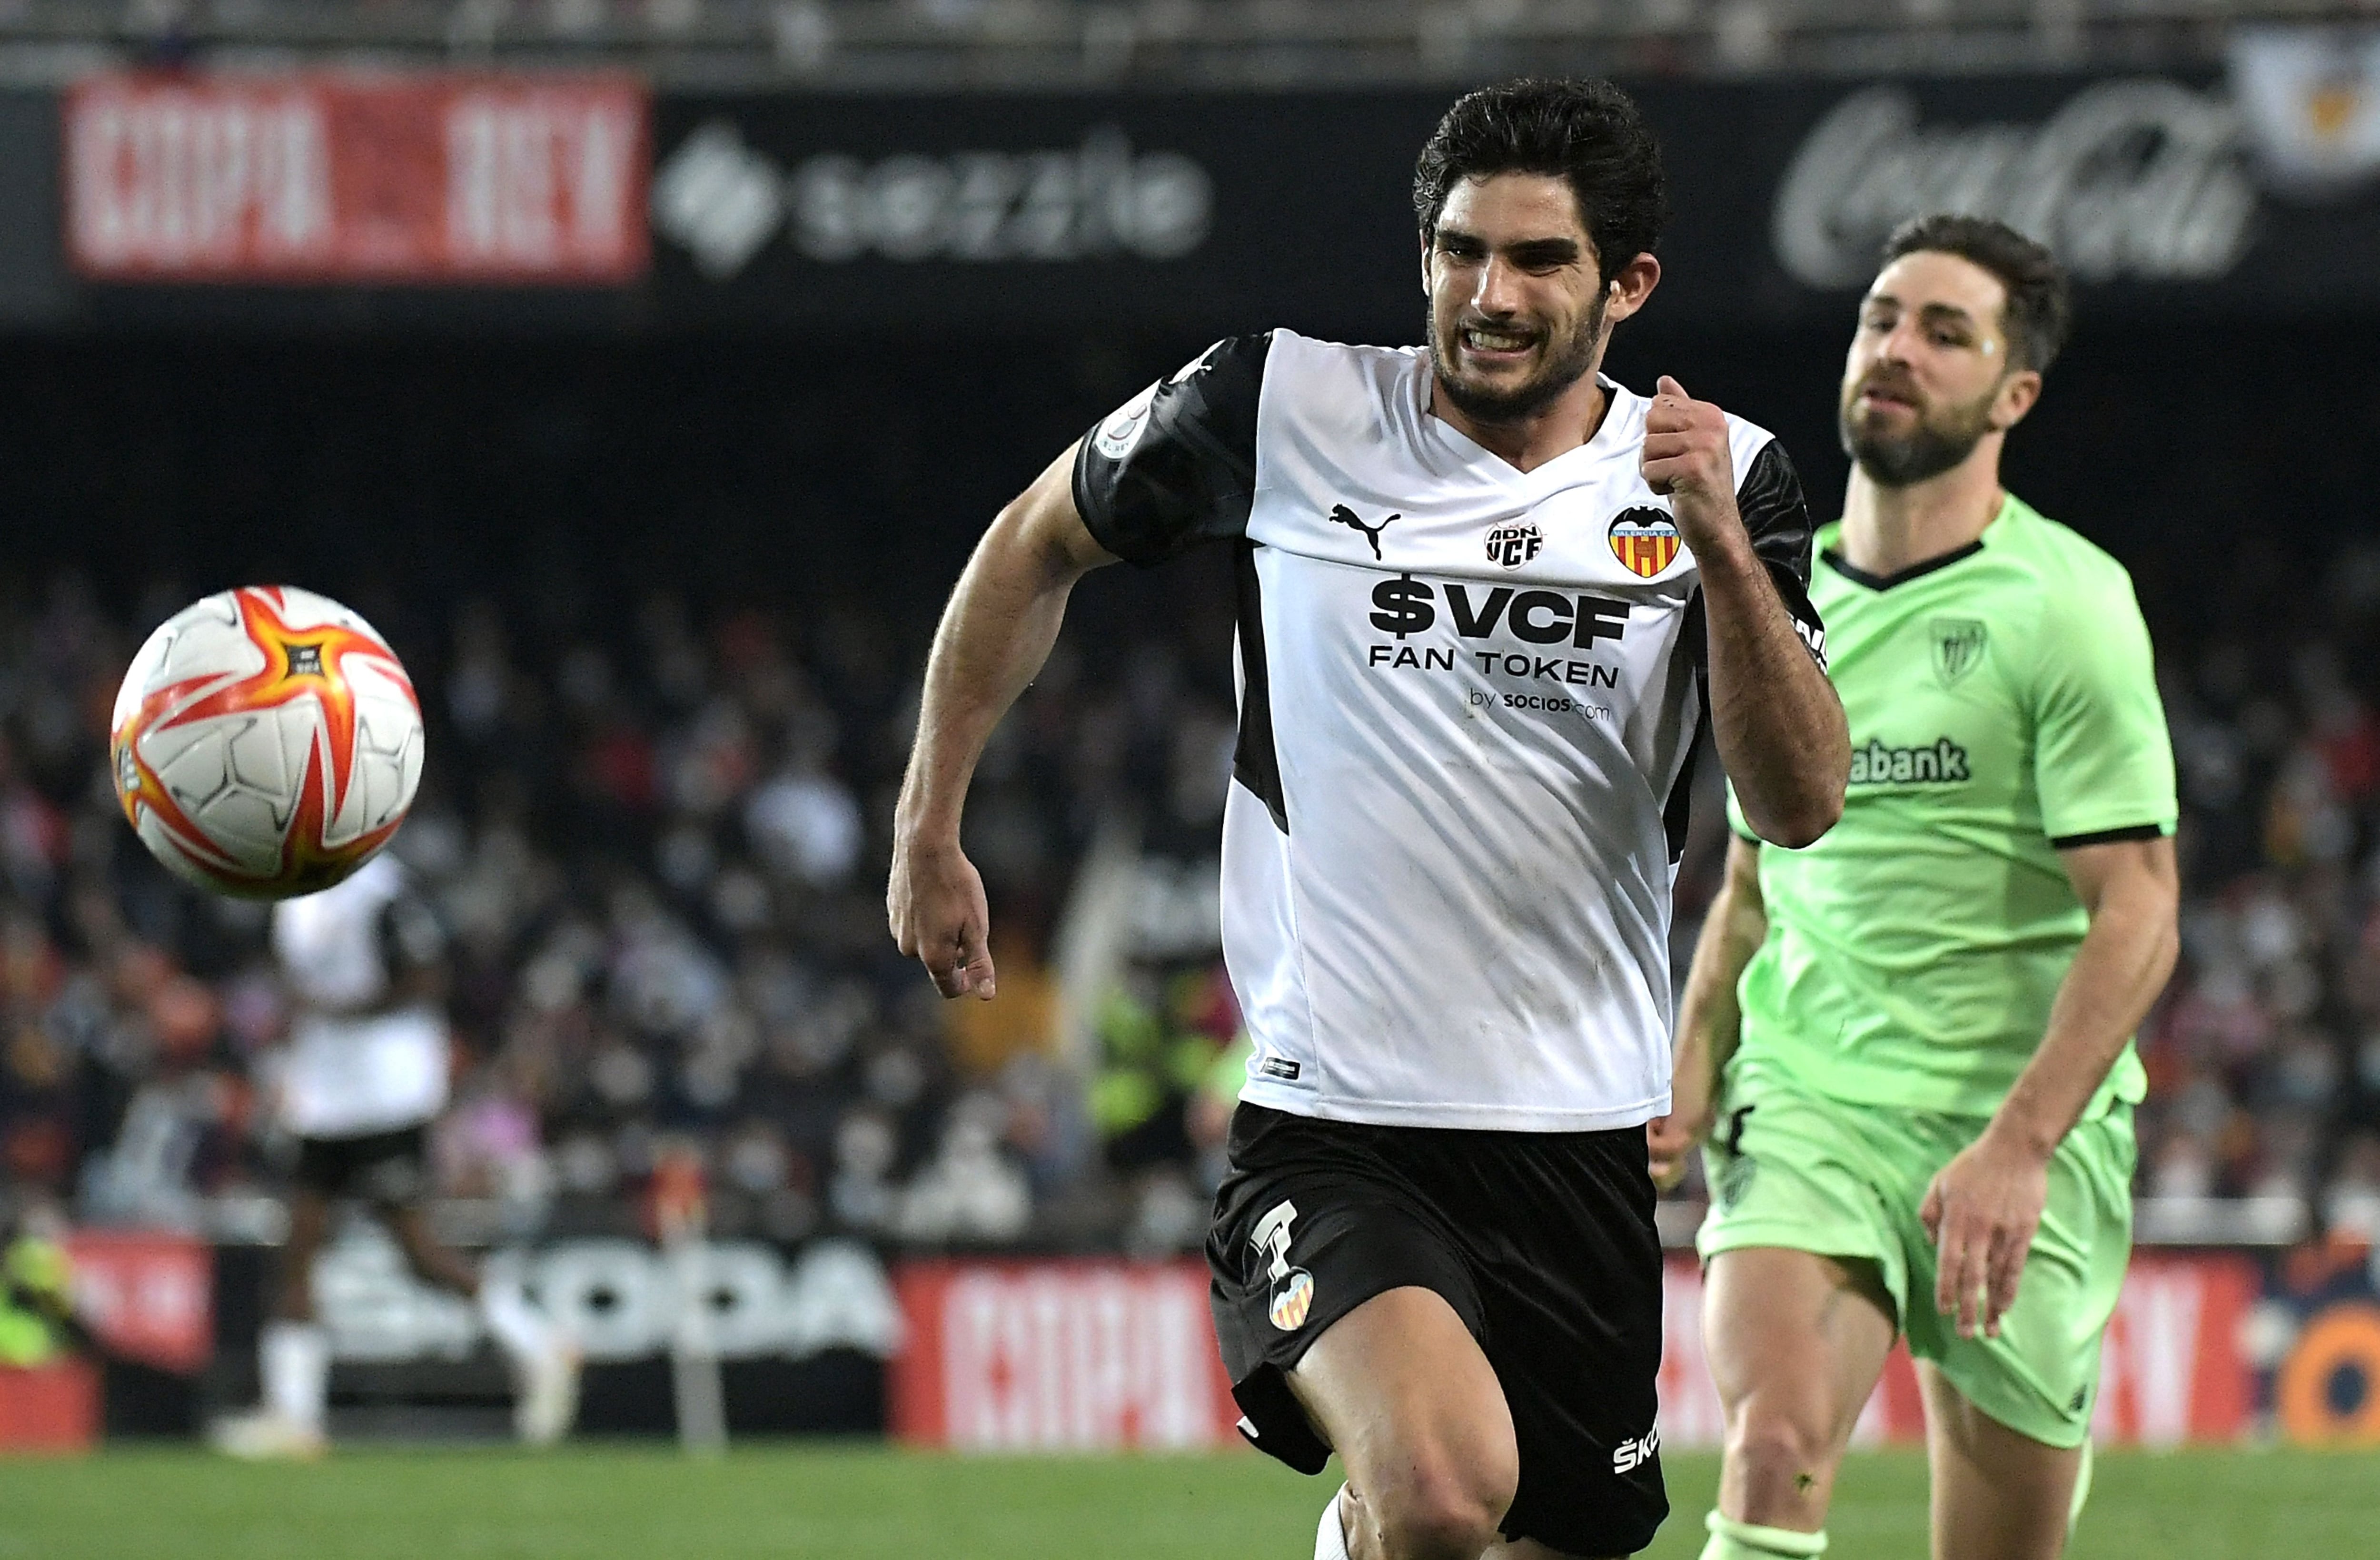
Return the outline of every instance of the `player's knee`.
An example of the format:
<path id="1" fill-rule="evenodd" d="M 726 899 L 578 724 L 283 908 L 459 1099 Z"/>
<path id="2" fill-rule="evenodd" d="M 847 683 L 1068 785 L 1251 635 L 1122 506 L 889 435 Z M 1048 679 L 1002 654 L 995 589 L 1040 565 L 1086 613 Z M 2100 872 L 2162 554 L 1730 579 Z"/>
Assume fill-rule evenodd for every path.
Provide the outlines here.
<path id="1" fill-rule="evenodd" d="M 1517 1466 L 1508 1459 L 1424 1457 L 1364 1495 L 1378 1526 L 1385 1560 L 1474 1560 L 1493 1542 L 1517 1487 Z"/>
<path id="2" fill-rule="evenodd" d="M 1742 1474 L 1744 1487 L 1756 1494 L 1768 1492 L 1788 1493 L 1797 1501 L 1823 1492 L 1830 1482 L 1836 1451 L 1827 1429 L 1802 1416 L 1749 1406 L 1730 1416 L 1726 1437 L 1726 1455 Z"/>

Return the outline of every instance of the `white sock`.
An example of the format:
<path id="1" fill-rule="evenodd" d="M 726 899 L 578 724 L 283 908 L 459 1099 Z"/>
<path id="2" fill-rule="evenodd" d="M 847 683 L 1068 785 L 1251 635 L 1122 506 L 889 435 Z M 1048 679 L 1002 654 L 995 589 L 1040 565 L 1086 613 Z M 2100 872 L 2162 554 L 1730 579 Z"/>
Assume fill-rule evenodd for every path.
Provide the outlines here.
<path id="1" fill-rule="evenodd" d="M 323 1421 L 330 1356 L 330 1340 L 324 1328 L 310 1323 L 273 1321 L 265 1324 L 260 1338 L 260 1361 L 264 1400 L 271 1409 L 296 1422 L 319 1431 Z"/>
<path id="2" fill-rule="evenodd" d="M 482 1282 L 478 1299 L 480 1312 L 491 1335 L 506 1356 L 516 1360 L 540 1355 L 555 1347 L 555 1326 L 550 1318 L 529 1300 L 516 1285 L 492 1276 Z"/>
<path id="3" fill-rule="evenodd" d="M 1340 1508 L 1347 1487 L 1342 1485 L 1341 1492 L 1333 1496 L 1320 1519 L 1316 1539 L 1315 1560 L 1351 1560 Z"/>

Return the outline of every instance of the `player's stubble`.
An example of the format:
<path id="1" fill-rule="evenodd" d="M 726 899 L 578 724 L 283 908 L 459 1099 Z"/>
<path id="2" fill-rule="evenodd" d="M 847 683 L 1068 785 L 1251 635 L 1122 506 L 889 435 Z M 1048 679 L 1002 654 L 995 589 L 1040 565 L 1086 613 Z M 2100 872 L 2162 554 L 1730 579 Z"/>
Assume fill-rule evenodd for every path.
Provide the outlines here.
<path id="1" fill-rule="evenodd" d="M 1498 390 L 1461 377 L 1461 333 L 1463 321 L 1460 308 L 1441 320 L 1433 303 L 1427 313 L 1434 377 L 1451 405 L 1478 423 L 1493 426 L 1524 422 L 1548 407 L 1596 365 L 1600 352 L 1609 293 L 1606 289 L 1558 341 L 1548 340 L 1542 348 L 1542 365 L 1529 379 L 1509 390 Z"/>
<path id="2" fill-rule="evenodd" d="M 1842 450 L 1880 487 L 1898 489 L 1913 486 L 1959 466 L 1992 429 L 1989 413 L 2000 385 L 1997 382 L 1971 403 L 1933 410 L 1917 399 L 1919 393 L 1910 379 L 1880 369 L 1846 386 L 1839 404 L 1839 433 Z M 1873 387 L 1902 400 L 1914 413 L 1905 432 L 1887 432 L 1879 415 L 1862 415 L 1861 397 Z"/>

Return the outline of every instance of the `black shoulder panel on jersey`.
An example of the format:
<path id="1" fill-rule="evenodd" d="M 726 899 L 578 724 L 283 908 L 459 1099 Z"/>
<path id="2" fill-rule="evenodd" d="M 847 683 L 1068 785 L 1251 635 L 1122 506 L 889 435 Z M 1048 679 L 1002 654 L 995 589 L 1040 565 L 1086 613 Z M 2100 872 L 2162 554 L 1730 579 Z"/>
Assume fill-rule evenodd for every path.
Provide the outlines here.
<path id="1" fill-rule="evenodd" d="M 1233 779 L 1263 801 L 1278 828 L 1286 836 L 1289 830 L 1269 705 L 1266 644 L 1264 639 L 1259 577 L 1255 563 L 1256 544 L 1244 538 L 1237 543 L 1235 559 L 1237 634 L 1243 683 L 1240 719 L 1232 768 Z"/>
<path id="2" fill-rule="evenodd" d="M 1141 566 L 1161 562 L 1201 542 L 1244 536 L 1254 497 L 1257 415 L 1270 333 L 1222 339 L 1187 367 L 1147 389 L 1084 436 L 1071 478 L 1076 508 L 1095 539 L 1110 552 Z"/>
<path id="3" fill-rule="evenodd" d="M 1695 729 L 1663 807 L 1663 820 L 1670 862 L 1673 866 L 1682 856 L 1691 820 L 1694 780 L 1703 747 L 1711 741 L 1707 676 L 1705 667 L 1707 652 L 1704 599 L 1698 587 L 1690 598 L 1681 628 L 1679 649 L 1693 662 L 1696 704 Z"/>
<path id="4" fill-rule="evenodd" d="M 399 894 L 382 908 L 377 925 L 379 948 L 388 977 L 392 980 L 407 972 L 435 966 L 444 955 L 446 941 L 445 932 L 434 908 L 422 897 L 409 891 Z"/>
<path id="5" fill-rule="evenodd" d="M 1761 558 L 1803 642 L 1822 668 L 1826 665 L 1823 623 L 1808 597 L 1814 530 L 1798 476 L 1781 444 L 1773 438 L 1755 455 L 1737 491 L 1738 509 L 1756 554 Z"/>

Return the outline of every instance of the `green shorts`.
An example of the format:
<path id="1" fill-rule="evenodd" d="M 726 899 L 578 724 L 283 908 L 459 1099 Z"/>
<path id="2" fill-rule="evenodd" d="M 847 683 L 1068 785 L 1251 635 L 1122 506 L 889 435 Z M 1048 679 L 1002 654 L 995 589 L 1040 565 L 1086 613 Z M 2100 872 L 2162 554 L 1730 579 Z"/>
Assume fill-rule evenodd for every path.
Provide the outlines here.
<path id="1" fill-rule="evenodd" d="M 1913 1356 L 1935 1362 L 1951 1385 L 1987 1416 L 2038 1442 L 2067 1448 L 2085 1441 L 2098 1385 L 2101 1338 L 2116 1305 L 2131 1253 L 2131 1186 L 2136 1151 L 2129 1105 L 2075 1127 L 2051 1159 L 2047 1206 L 1999 1336 L 1964 1339 L 1935 1305 L 1936 1252 L 1918 1214 L 1933 1176 L 1981 1133 L 1986 1119 L 1849 1103 L 1808 1093 L 1774 1075 L 1748 1070 L 1733 1077 L 1705 1161 L 1713 1199 L 1696 1242 L 1705 1264 L 1720 1252 L 1753 1247 L 1780 1248 L 1875 1263 Z"/>

